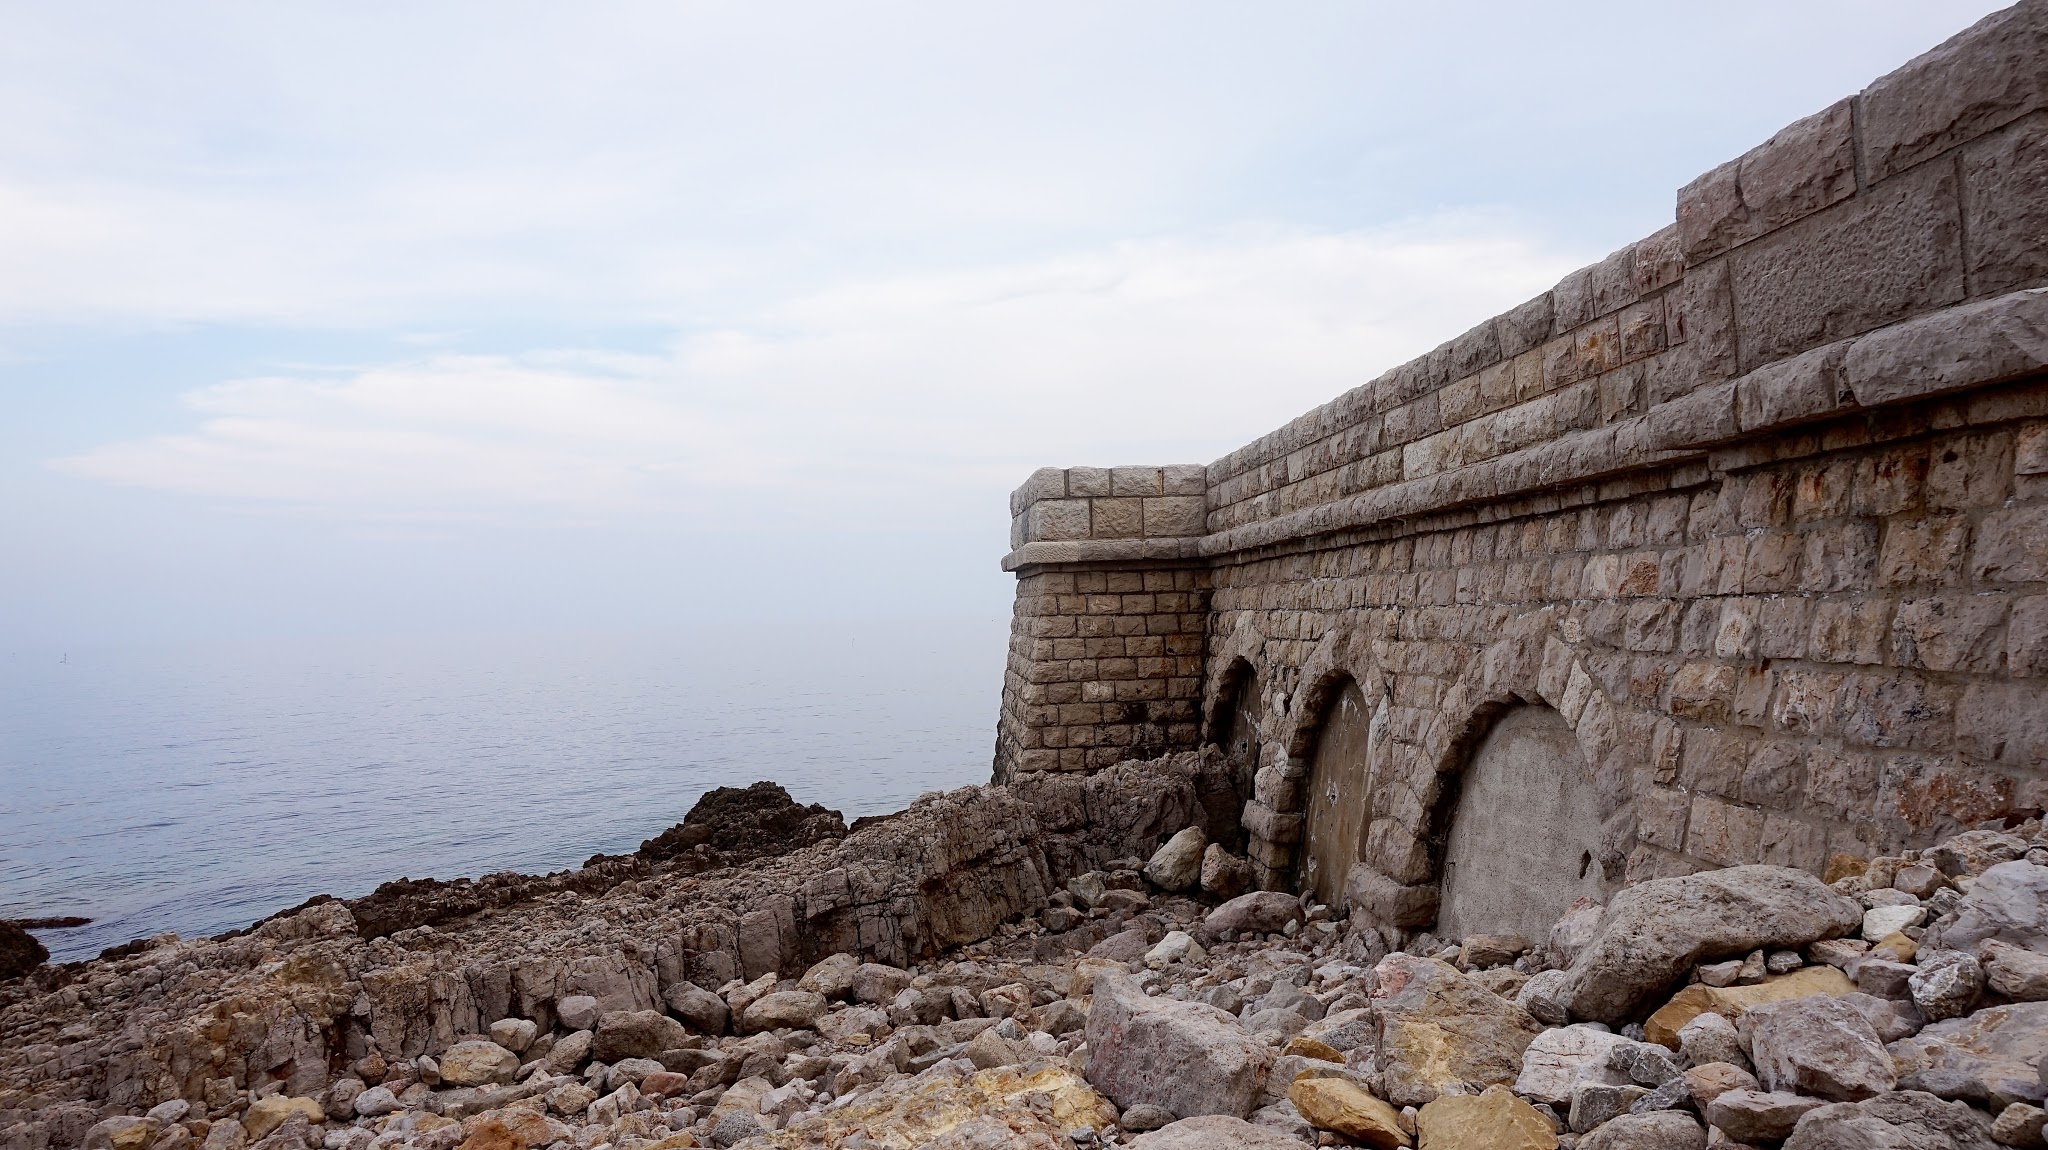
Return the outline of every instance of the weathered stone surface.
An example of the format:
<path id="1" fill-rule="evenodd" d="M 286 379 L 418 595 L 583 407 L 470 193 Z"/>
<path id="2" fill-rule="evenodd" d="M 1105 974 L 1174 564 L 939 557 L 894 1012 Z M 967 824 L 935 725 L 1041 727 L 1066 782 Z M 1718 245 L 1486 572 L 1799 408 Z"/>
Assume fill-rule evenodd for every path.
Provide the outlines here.
<path id="1" fill-rule="evenodd" d="M 1802 1116 L 1783 1150 L 1994 1150 L 1985 1119 L 1962 1102 L 1944 1102 L 1930 1094 L 1910 1090 L 1886 1094 L 1860 1102 L 1829 1104 Z"/>
<path id="2" fill-rule="evenodd" d="M 1953 913 L 1944 916 L 1931 927 L 1923 944 L 1972 952 L 1981 941 L 1996 940 L 2041 953 L 2048 953 L 2048 869 L 2021 860 L 1995 864 L 1977 876 Z"/>
<path id="3" fill-rule="evenodd" d="M 1861 97 L 1864 144 L 1869 179 L 1880 180 L 2048 103 L 2048 84 L 2042 80 L 2044 59 L 2048 59 L 2048 20 L 2034 4 L 2020 4 L 1996 13 L 1870 85 Z"/>
<path id="4" fill-rule="evenodd" d="M 1890 1056 L 1865 1017 L 1851 1006 L 1825 994 L 1793 1000 L 1759 1005 L 1747 1010 L 1738 1025 L 1750 1037 L 1751 1057 L 1760 1081 L 1768 1090 L 1798 1092 L 1838 1101 L 1854 1101 L 1893 1090 L 1897 1082 Z"/>
<path id="5" fill-rule="evenodd" d="M 678 982 L 665 989 L 662 1000 L 672 1012 L 692 1029 L 707 1035 L 721 1035 L 725 1033 L 729 1023 L 729 1009 L 724 1000 L 710 991 L 689 982 Z"/>
<path id="6" fill-rule="evenodd" d="M 274 1095 L 254 1101 L 240 1117 L 240 1123 L 251 1141 L 259 1141 L 293 1118 L 300 1118 L 309 1123 L 320 1123 L 325 1119 L 324 1108 L 316 1099 L 281 1095 Z"/>
<path id="7" fill-rule="evenodd" d="M 2045 1087 L 2036 1068 L 2048 1054 L 2048 1003 L 2026 1003 L 1983 1009 L 1969 1016 L 1935 1023 L 1914 1036 L 1896 1041 L 1887 1048 L 1895 1061 L 1901 1089 L 1924 1091 L 1949 1099 L 1963 1099 L 1988 1107 L 2016 1100 L 2041 1101 Z"/>
<path id="8" fill-rule="evenodd" d="M 1543 1027 L 1525 1011 L 1442 962 L 1397 953 L 1382 961 L 1376 969 L 1375 1005 L 1380 1028 L 1378 1054 L 1387 1099 L 1397 1105 L 1424 1105 L 1446 1091 L 1477 1090 L 1513 1082 L 1521 1070 L 1526 1049 Z"/>
<path id="9" fill-rule="evenodd" d="M 1171 891 L 1192 890 L 1200 881 L 1204 853 L 1208 845 L 1206 835 L 1200 825 L 1183 828 L 1166 841 L 1151 857 L 1142 870 L 1146 878 L 1160 888 Z"/>
<path id="10" fill-rule="evenodd" d="M 1629 1113 L 1634 1105 L 1650 1093 L 1646 1088 L 1629 1084 L 1616 1085 L 1582 1081 L 1574 1087 L 1572 1100 L 1566 1114 L 1570 1129 L 1578 1133 L 1586 1133 L 1621 1115 Z"/>
<path id="11" fill-rule="evenodd" d="M 516 1054 L 526 1052 L 538 1034 L 538 1026 L 529 1019 L 507 1018 L 493 1023 L 490 1028 L 490 1036 L 492 1041 Z"/>
<path id="12" fill-rule="evenodd" d="M 1978 955 L 1982 961 L 1988 986 L 1996 992 L 2016 1001 L 2028 1002 L 2048 1000 L 2048 954 L 2035 953 L 1997 940 L 1986 940 L 1979 944 Z"/>
<path id="13" fill-rule="evenodd" d="M 1700 1014 L 1679 1028 L 1676 1035 L 1678 1047 L 1685 1061 L 1694 1066 L 1716 1063 L 1726 1063 L 1747 1069 L 1749 1062 L 1735 1026 L 1725 1015 L 1710 1011 Z"/>
<path id="14" fill-rule="evenodd" d="M 1556 1106 L 1568 1106 L 1575 1085 L 1587 1081 L 1618 1085 L 1630 1081 L 1624 1073 L 1609 1066 L 1608 1059 L 1614 1048 L 1628 1040 L 1619 1035 L 1582 1024 L 1543 1031 L 1531 1041 L 1524 1053 L 1521 1070 L 1514 1084 L 1514 1093 Z"/>
<path id="15" fill-rule="evenodd" d="M 1798 947 L 1857 929 L 1864 915 L 1860 905 L 1831 891 L 1810 874 L 1781 867 L 1741 866 L 1707 873 L 1647 882 L 1618 894 L 1610 903 L 1597 935 L 1569 969 L 1572 978 L 1570 1008 L 1573 1017 L 1619 1025 L 1703 957 L 1769 948 Z"/>
<path id="16" fill-rule="evenodd" d="M 85 1150 L 146 1150 L 160 1133 L 162 1124 L 150 1119 L 123 1115 L 106 1118 L 93 1125 L 86 1133 L 84 1144 Z"/>
<path id="17" fill-rule="evenodd" d="M 1502 1086 L 1492 1086 L 1477 1095 L 1444 1095 L 1421 1107 L 1415 1118 L 1420 1150 L 1555 1150 L 1559 1141 L 1548 1120 L 1537 1110 Z"/>
<path id="18" fill-rule="evenodd" d="M 1741 1065 L 1729 1062 L 1709 1062 L 1688 1068 L 1684 1073 L 1688 1094 L 1698 1106 L 1704 1109 L 1710 1107 L 1714 1099 L 1729 1091 L 1760 1091 L 1760 1083 Z"/>
<path id="19" fill-rule="evenodd" d="M 854 976 L 860 965 L 859 959 L 853 954 L 841 952 L 829 956 L 812 965 L 799 980 L 796 989 L 818 994 L 828 999 L 843 1000 L 850 998 L 853 992 Z"/>
<path id="20" fill-rule="evenodd" d="M 1134 1150 L 1299 1150 L 1302 1144 L 1293 1138 L 1266 1127 L 1255 1125 L 1239 1118 L 1222 1115 L 1208 1115 L 1184 1119 L 1133 1139 L 1130 1144 Z"/>
<path id="21" fill-rule="evenodd" d="M 1689 1113 L 1668 1110 L 1646 1114 L 1623 1114 L 1600 1126 L 1579 1141 L 1579 1150 L 1705 1150 L 1707 1133 Z"/>
<path id="22" fill-rule="evenodd" d="M 1986 984 L 1984 970 L 1972 955 L 1952 951 L 1928 952 L 1917 955 L 1918 971 L 1909 977 L 1908 986 L 1913 1003 L 1927 1020 L 1936 1021 L 1959 1016 L 1969 1011 L 1982 993 Z"/>
<path id="23" fill-rule="evenodd" d="M 1248 862 L 1224 849 L 1221 843 L 1211 843 L 1205 850 L 1201 864 L 1200 882 L 1203 892 L 1226 901 L 1237 897 L 1245 892 L 1250 883 L 1251 876 Z"/>
<path id="24" fill-rule="evenodd" d="M 1703 1014 L 1714 1013 L 1734 1021 L 1740 1019 L 1747 1011 L 1762 1004 L 1803 998 L 1815 995 L 1845 996 L 1856 992 L 1856 985 L 1834 967 L 1806 967 L 1787 975 L 1767 978 L 1762 983 L 1716 989 L 1699 984 L 1683 988 L 1645 1021 L 1646 1039 L 1675 1050 L 1681 1048 L 1680 1031 Z"/>
<path id="25" fill-rule="evenodd" d="M 594 995 L 567 995 L 555 1004 L 556 1015 L 565 1027 L 571 1031 L 584 1030 L 594 1030 L 601 1012 L 598 999 Z"/>
<path id="26" fill-rule="evenodd" d="M 855 971 L 852 987 L 854 1001 L 887 1006 L 903 991 L 911 987 L 912 977 L 908 972 L 889 965 L 874 963 L 863 963 Z"/>
<path id="27" fill-rule="evenodd" d="M 597 1020 L 591 1056 L 602 1062 L 614 1062 L 626 1058 L 657 1058 L 663 1051 L 684 1046 L 689 1034 L 680 1023 L 658 1011 L 616 1011 L 605 1013 Z"/>
<path id="28" fill-rule="evenodd" d="M 440 1075 L 445 1084 L 461 1087 L 474 1087 L 508 1082 L 519 1066 L 517 1054 L 494 1042 L 472 1041 L 458 1044 L 448 1049 L 439 1059 Z"/>
<path id="29" fill-rule="evenodd" d="M 1399 1112 L 1387 1103 L 1345 1079 L 1333 1077 L 1302 1077 L 1293 1082 L 1286 1097 L 1312 1126 L 1342 1135 L 1360 1144 L 1382 1150 L 1410 1146 L 1411 1140 L 1401 1125 Z"/>
<path id="30" fill-rule="evenodd" d="M 1256 1104 L 1272 1062 L 1270 1049 L 1252 1040 L 1228 1014 L 1205 1004 L 1148 998 L 1134 982 L 1117 974 L 1097 976 L 1086 1031 L 1089 1053 L 1088 1081 L 1120 1107 L 1146 1103 L 1160 1105 L 1182 1118 L 1208 1114 L 1248 1115 Z"/>
<path id="31" fill-rule="evenodd" d="M 2037 1148 L 2044 1145 L 2044 1130 L 2048 1130 L 2048 1111 L 2039 1106 L 2016 1102 L 2005 1107 L 1994 1120 L 1991 1133 L 1993 1141 L 2003 1146 Z"/>
<path id="32" fill-rule="evenodd" d="M 1828 1104 L 1826 1100 L 1787 1092 L 1768 1092 L 1751 1089 L 1736 1089 L 1720 1093 L 1712 1100 L 1703 1104 L 1706 1120 L 1737 1141 L 1751 1143 L 1778 1142 L 1788 1138 L 1804 1113 Z"/>
<path id="33" fill-rule="evenodd" d="M 826 1012 L 829 1005 L 823 996 L 809 991 L 778 991 L 764 996 L 748 1006 L 745 1013 L 743 1029 L 755 1032 L 780 1028 L 804 1028 L 813 1026 Z M 599 1034 L 601 1040 L 604 1032 L 601 1027 Z"/>
<path id="34" fill-rule="evenodd" d="M 1298 922 L 1304 917 L 1298 898 L 1276 891 L 1254 891 L 1230 900 L 1210 911 L 1204 923 L 1213 930 L 1235 930 L 1242 933 L 1269 933 L 1282 931 L 1289 921 Z"/>

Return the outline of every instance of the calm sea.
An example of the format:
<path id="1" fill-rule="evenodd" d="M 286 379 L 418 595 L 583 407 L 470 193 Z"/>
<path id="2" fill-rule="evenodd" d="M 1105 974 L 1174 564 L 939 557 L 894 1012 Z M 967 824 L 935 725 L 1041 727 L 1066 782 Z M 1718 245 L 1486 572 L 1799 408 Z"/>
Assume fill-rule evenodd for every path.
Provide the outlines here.
<path id="1" fill-rule="evenodd" d="M 803 802 L 820 802 L 854 816 L 898 810 L 923 792 L 987 781 L 1005 652 L 1007 619 L 736 627 L 632 634 L 328 640 L 0 655 L 0 917 L 90 915 L 90 927 L 37 933 L 59 961 L 87 957 L 112 944 L 169 930 L 189 937 L 239 927 L 317 893 L 356 896 L 395 876 L 446 878 L 573 867 L 595 852 L 621 853 L 679 820 L 704 790 L 772 778 Z"/>

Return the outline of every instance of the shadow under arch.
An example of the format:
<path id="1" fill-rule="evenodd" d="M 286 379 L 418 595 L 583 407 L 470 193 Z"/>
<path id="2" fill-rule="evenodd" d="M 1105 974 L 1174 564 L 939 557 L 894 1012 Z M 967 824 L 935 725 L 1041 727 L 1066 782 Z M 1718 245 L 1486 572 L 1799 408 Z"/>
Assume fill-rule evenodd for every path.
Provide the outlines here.
<path id="1" fill-rule="evenodd" d="M 1248 658 L 1240 656 L 1230 660 L 1209 695 L 1210 703 L 1204 722 L 1205 741 L 1217 746 L 1231 765 L 1231 778 L 1241 804 L 1252 797 L 1254 777 L 1259 765 L 1264 708 L 1263 687 L 1256 669 Z"/>

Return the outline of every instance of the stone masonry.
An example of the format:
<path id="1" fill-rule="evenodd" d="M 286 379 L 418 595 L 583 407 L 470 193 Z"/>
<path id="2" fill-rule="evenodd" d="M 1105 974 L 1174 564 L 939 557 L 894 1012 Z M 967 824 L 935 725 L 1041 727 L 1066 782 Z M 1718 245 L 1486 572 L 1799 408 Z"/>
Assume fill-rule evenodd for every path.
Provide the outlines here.
<path id="1" fill-rule="evenodd" d="M 996 755 L 996 778 L 1100 766 L 1222 739 L 1249 746 L 1244 814 L 1256 874 L 1268 888 L 1295 884 L 1310 762 L 1336 693 L 1355 683 L 1371 717 L 1363 765 L 1370 815 L 1344 888 L 1352 909 L 1408 927 L 1431 921 L 1462 769 L 1499 714 L 1514 706 L 1554 708 L 1576 735 L 1599 822 L 1598 866 L 1617 883 L 1757 860 L 1821 870 L 1829 857 L 1927 845 L 1953 830 L 2048 807 L 2048 1 L 2030 0 L 2005 10 L 1679 190 L 1675 223 L 1205 467 L 1041 470 L 1012 496 L 1016 612 Z M 1222 730 L 1232 715 L 1256 715 L 1254 732 Z"/>

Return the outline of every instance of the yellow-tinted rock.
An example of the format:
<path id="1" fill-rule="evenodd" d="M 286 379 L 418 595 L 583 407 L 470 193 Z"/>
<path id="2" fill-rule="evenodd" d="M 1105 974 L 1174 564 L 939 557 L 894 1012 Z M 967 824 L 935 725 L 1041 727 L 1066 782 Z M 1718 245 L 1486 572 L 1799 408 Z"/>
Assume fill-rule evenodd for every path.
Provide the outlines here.
<path id="1" fill-rule="evenodd" d="M 255 1101 L 242 1116 L 241 1121 L 251 1142 L 257 1141 L 273 1132 L 292 1117 L 301 1115 L 309 1123 L 317 1125 L 326 1121 L 322 1103 L 312 1098 L 274 1095 Z"/>
<path id="2" fill-rule="evenodd" d="M 1005 1066 L 958 1078 L 943 1077 L 933 1081 L 908 1080 L 864 1093 L 847 1106 L 799 1119 L 783 1130 L 768 1134 L 766 1144 L 782 1150 L 842 1144 L 857 1132 L 878 1145 L 892 1148 L 925 1146 L 973 1122 L 974 1128 L 957 1134 L 993 1137 L 1002 1130 L 1021 1138 L 1017 1145 L 1039 1145 L 1030 1138 L 1053 1139 L 1066 1145 L 1069 1135 L 1085 1125 L 1101 1131 L 1116 1120 L 1117 1110 L 1072 1069 L 1059 1065 L 1027 1075 L 1020 1067 Z"/>
<path id="3" fill-rule="evenodd" d="M 1410 1146 L 1410 1138 L 1400 1127 L 1399 1112 L 1387 1103 L 1345 1079 L 1333 1077 L 1299 1077 L 1291 1085 L 1287 1096 L 1306 1121 L 1317 1128 L 1332 1131 L 1377 1150 L 1393 1150 Z"/>
<path id="4" fill-rule="evenodd" d="M 526 1150 L 526 1143 L 509 1127 L 494 1117 L 477 1124 L 459 1145 L 457 1150 Z"/>
<path id="5" fill-rule="evenodd" d="M 1282 1056 L 1297 1055 L 1317 1060 L 1338 1063 L 1345 1061 L 1343 1053 L 1314 1038 L 1303 1036 L 1297 1036 L 1290 1040 L 1282 1052 Z"/>
<path id="6" fill-rule="evenodd" d="M 1849 854 L 1836 854 L 1827 859 L 1822 878 L 1823 883 L 1831 884 L 1843 878 L 1866 875 L 1869 865 L 1868 860 Z"/>
<path id="7" fill-rule="evenodd" d="M 1868 957 L 1903 963 L 1913 963 L 1917 952 L 1917 942 L 1900 932 L 1894 932 L 1885 936 L 1876 943 L 1868 953 Z"/>
<path id="8" fill-rule="evenodd" d="M 686 1132 L 678 1132 L 644 1148 L 644 1150 L 691 1150 L 699 1145 L 693 1134 Z"/>
<path id="9" fill-rule="evenodd" d="M 1855 992 L 1855 986 L 1839 969 L 1825 965 L 1805 967 L 1785 975 L 1766 978 L 1764 982 L 1752 985 L 1714 988 L 1699 984 L 1687 986 L 1649 1017 L 1645 1024 L 1646 1038 L 1674 1050 L 1679 1049 L 1677 1031 L 1702 1013 L 1714 1012 L 1734 1021 L 1750 1008 L 1764 1003 L 1790 1000 L 1822 993 L 1839 997 Z"/>
<path id="10" fill-rule="evenodd" d="M 1477 1096 L 1442 1096 L 1422 1107 L 1417 1116 L 1419 1150 L 1555 1150 L 1559 1142 L 1548 1121 L 1529 1104 L 1511 1093 L 1506 1087 L 1494 1085 Z"/>

